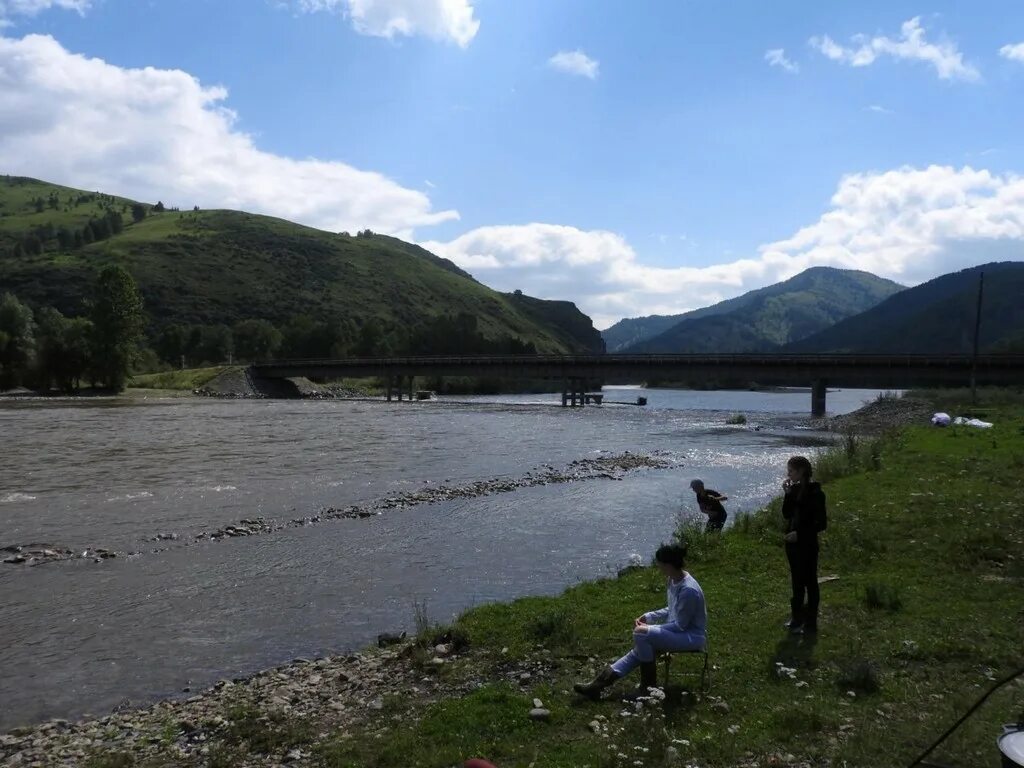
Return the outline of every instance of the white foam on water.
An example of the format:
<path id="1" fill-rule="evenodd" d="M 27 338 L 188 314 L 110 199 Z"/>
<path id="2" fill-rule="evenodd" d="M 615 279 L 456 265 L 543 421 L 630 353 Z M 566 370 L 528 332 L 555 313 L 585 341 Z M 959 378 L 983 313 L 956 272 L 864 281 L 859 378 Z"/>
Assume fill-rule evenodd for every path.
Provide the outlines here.
<path id="1" fill-rule="evenodd" d="M 115 496 L 107 499 L 107 502 L 126 501 L 132 501 L 147 498 L 153 498 L 153 493 L 146 491 L 143 491 L 135 493 L 130 493 L 118 496 Z"/>
<path id="2" fill-rule="evenodd" d="M 29 494 L 18 492 L 12 492 L 0 496 L 0 503 L 12 503 L 36 500 L 37 497 Z"/>

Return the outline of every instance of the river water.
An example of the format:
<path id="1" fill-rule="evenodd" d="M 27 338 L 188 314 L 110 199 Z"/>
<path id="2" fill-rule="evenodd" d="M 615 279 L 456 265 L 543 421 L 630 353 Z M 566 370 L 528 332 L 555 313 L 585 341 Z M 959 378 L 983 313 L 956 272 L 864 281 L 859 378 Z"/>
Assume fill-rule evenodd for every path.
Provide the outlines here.
<path id="1" fill-rule="evenodd" d="M 126 699 L 138 705 L 291 660 L 364 647 L 382 632 L 413 628 L 413 604 L 425 604 L 430 619 L 443 622 L 469 606 L 531 594 L 553 594 L 576 582 L 612 574 L 636 552 L 646 558 L 672 531 L 681 512 L 696 516 L 688 481 L 695 476 L 730 496 L 729 513 L 756 508 L 777 492 L 786 456 L 821 443 L 822 437 L 803 428 L 810 402 L 809 393 L 701 392 L 606 388 L 608 400 L 648 399 L 648 406 L 557 407 L 558 395 L 457 398 L 397 405 L 371 401 L 227 401 L 198 399 L 0 400 L 0 545 L 42 543 L 76 550 L 99 547 L 145 554 L 97 563 L 85 560 L 28 566 L 0 564 L 0 730 L 49 718 L 105 713 Z M 514 479 L 538 467 L 626 451 L 667 453 L 677 464 L 670 469 L 637 471 L 618 481 L 599 479 L 396 509 L 368 519 L 330 521 L 246 538 L 206 541 L 153 554 L 151 536 L 174 533 L 184 540 L 250 516 L 285 521 L 314 514 L 323 507 L 364 503 L 422 487 L 505 477 Z M 849 412 L 876 393 L 846 389 L 828 394 L 830 413 Z M 746 413 L 747 427 L 726 426 L 729 413 Z"/>

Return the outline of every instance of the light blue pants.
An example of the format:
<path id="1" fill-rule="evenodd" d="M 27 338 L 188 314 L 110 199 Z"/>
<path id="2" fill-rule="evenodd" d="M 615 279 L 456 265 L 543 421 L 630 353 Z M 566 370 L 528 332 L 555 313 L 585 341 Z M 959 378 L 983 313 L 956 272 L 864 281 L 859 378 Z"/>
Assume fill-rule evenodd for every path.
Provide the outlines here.
<path id="1" fill-rule="evenodd" d="M 633 632 L 634 648 L 612 665 L 613 671 L 620 677 L 625 676 L 642 662 L 650 662 L 655 660 L 655 654 L 660 651 L 686 651 L 701 650 L 705 647 L 706 637 L 702 634 L 666 630 L 656 625 L 649 625 L 647 633 Z"/>

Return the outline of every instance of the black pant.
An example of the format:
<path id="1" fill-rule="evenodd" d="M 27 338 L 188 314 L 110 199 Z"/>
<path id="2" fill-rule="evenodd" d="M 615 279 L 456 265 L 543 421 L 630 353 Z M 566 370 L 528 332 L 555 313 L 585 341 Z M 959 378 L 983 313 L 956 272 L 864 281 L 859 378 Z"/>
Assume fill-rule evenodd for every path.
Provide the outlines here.
<path id="1" fill-rule="evenodd" d="M 709 517 L 705 527 L 705 532 L 718 531 L 722 530 L 727 519 L 727 514 L 722 514 Z"/>
<path id="2" fill-rule="evenodd" d="M 819 603 L 819 588 L 817 577 L 818 554 L 819 550 L 817 542 L 804 544 L 798 543 L 786 543 L 786 552 L 791 572 L 792 594 L 791 605 L 793 621 L 807 626 L 816 627 Z M 806 593 L 806 605 L 804 601 Z"/>

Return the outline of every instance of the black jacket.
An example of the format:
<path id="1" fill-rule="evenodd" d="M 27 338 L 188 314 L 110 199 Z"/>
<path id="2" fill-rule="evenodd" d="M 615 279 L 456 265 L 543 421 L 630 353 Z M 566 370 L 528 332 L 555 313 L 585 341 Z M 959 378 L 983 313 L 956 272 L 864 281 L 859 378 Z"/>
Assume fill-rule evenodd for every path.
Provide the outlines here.
<path id="1" fill-rule="evenodd" d="M 796 531 L 798 543 L 816 542 L 818 532 L 825 530 L 827 526 L 826 497 L 818 482 L 794 485 L 784 496 L 782 512 L 786 522 L 786 533 Z"/>

